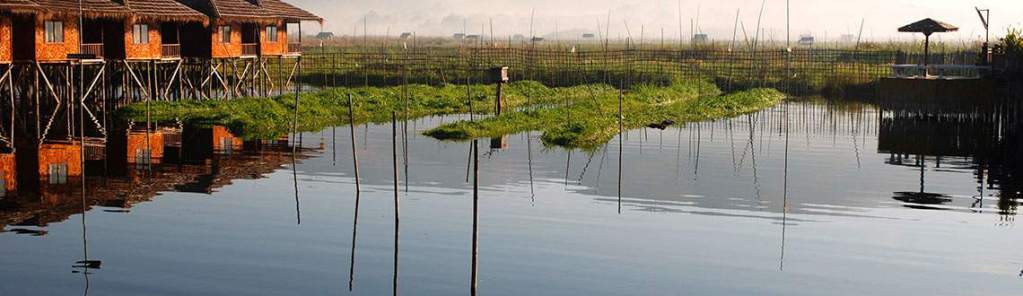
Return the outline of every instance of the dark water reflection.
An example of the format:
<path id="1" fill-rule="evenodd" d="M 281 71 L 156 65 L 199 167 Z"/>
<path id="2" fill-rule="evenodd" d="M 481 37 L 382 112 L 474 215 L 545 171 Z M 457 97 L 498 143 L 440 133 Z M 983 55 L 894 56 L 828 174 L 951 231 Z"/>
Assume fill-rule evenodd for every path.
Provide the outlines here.
<path id="1" fill-rule="evenodd" d="M 179 295 L 428 294 L 484 294 L 597 294 L 918 295 L 1009 294 L 1020 290 L 1023 258 L 1017 250 L 1023 240 L 1013 221 L 1018 207 L 1021 142 L 1017 109 L 1001 107 L 983 111 L 927 110 L 843 102 L 795 101 L 752 115 L 676 128 L 633 130 L 595 151 L 567 151 L 540 145 L 534 132 L 479 143 L 479 201 L 475 213 L 469 143 L 437 142 L 419 133 L 458 116 L 420 119 L 392 129 L 391 124 L 336 128 L 282 140 L 244 143 L 221 130 L 186 129 L 162 134 L 163 148 L 139 155 L 128 135 L 125 150 L 108 147 L 104 157 L 87 158 L 84 200 L 80 178 L 27 191 L 21 188 L 2 200 L 0 241 L 1 295 L 63 295 L 87 292 L 96 295 Z M 361 192 L 356 193 L 351 148 L 358 152 Z M 396 166 L 400 176 L 400 229 L 394 195 Z"/>

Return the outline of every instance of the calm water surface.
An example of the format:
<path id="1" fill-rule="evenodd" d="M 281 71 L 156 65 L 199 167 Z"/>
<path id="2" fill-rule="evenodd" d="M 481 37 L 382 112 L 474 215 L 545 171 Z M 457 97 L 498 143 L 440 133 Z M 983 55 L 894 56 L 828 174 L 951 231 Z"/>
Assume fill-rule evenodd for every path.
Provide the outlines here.
<path id="1" fill-rule="evenodd" d="M 483 295 L 1010 295 L 1023 293 L 1023 235 L 1014 222 L 1019 192 L 1019 132 L 985 116 L 954 113 L 924 116 L 917 112 L 846 103 L 792 102 L 749 116 L 672 128 L 635 130 L 595 151 L 570 151 L 541 145 L 538 133 L 512 135 L 492 150 L 490 141 L 481 141 L 478 222 L 478 288 Z M 91 207 L 83 215 L 79 185 L 47 186 L 40 198 L 10 197 L 3 202 L 0 239 L 0 295 L 382 295 L 457 295 L 470 293 L 473 231 L 472 183 L 466 182 L 469 142 L 439 142 L 419 134 L 426 129 L 459 118 L 455 116 L 422 119 L 409 123 L 406 164 L 399 133 L 400 226 L 396 240 L 390 125 L 359 126 L 355 131 L 363 191 L 357 207 L 348 126 L 301 135 L 301 151 L 293 166 L 288 142 L 179 157 L 169 147 L 160 165 L 131 167 L 124 177 L 88 178 L 86 198 Z M 185 151 L 196 145 L 184 136 Z"/>

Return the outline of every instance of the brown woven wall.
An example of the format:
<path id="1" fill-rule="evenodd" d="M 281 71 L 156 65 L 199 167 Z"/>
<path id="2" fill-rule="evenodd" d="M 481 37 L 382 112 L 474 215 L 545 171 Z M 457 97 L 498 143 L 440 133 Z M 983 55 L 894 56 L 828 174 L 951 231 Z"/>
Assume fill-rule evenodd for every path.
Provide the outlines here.
<path id="1" fill-rule="evenodd" d="M 276 42 L 269 42 L 267 36 L 266 25 L 262 26 L 260 30 L 260 44 L 262 56 L 278 56 L 286 54 L 288 46 L 287 33 L 287 29 L 283 21 L 279 21 L 276 25 L 278 29 Z"/>
<path id="2" fill-rule="evenodd" d="M 13 56 L 12 51 L 13 51 L 12 42 L 12 27 L 11 20 L 9 16 L 4 15 L 0 17 L 0 63 L 8 63 L 13 60 Z"/>
<path id="3" fill-rule="evenodd" d="M 124 29 L 125 50 L 127 59 L 157 59 L 162 57 L 161 45 L 162 45 L 159 23 L 151 21 L 132 21 L 130 20 L 125 22 Z M 149 27 L 149 44 L 134 44 L 133 35 L 133 28 L 134 24 L 147 24 Z"/>
<path id="4" fill-rule="evenodd" d="M 219 21 L 213 23 L 211 28 L 212 34 L 212 58 L 231 58 L 240 57 L 242 52 L 241 39 L 241 34 L 242 28 L 240 24 L 234 23 L 224 23 Z M 231 26 L 231 43 L 221 43 L 220 31 L 219 28 L 222 24 Z"/>
<path id="5" fill-rule="evenodd" d="M 77 52 L 79 46 L 78 42 L 79 38 L 78 22 L 77 19 L 71 16 L 55 16 L 46 18 L 36 18 L 35 40 L 36 52 L 36 59 L 40 61 L 55 61 L 66 60 L 68 54 Z M 64 43 L 59 43 L 49 44 L 45 42 L 45 27 L 44 22 L 47 20 L 58 20 L 63 21 L 64 33 Z"/>

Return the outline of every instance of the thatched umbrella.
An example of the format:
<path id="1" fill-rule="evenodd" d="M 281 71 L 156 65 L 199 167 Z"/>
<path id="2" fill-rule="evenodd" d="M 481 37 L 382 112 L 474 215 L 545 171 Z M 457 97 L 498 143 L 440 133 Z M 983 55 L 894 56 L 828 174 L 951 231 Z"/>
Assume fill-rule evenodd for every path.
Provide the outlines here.
<path id="1" fill-rule="evenodd" d="M 929 52 L 929 38 L 931 34 L 935 33 L 950 32 L 954 32 L 958 30 L 958 27 L 952 25 L 947 23 L 935 20 L 930 18 L 927 18 L 902 27 L 897 30 L 900 32 L 904 32 L 923 33 L 925 36 L 924 66 L 928 66 Z"/>

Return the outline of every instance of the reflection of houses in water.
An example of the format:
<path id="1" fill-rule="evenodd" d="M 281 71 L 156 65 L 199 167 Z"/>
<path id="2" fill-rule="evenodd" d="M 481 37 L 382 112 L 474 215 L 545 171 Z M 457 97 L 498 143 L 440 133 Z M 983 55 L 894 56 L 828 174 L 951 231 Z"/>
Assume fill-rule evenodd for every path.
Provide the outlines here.
<path id="1" fill-rule="evenodd" d="M 952 167 L 974 171 L 978 185 L 978 192 L 973 207 L 982 207 L 986 194 L 996 193 L 999 201 L 998 208 L 1003 215 L 1014 215 L 1021 186 L 1018 174 L 1023 165 L 1018 159 L 1021 150 L 1018 119 L 1019 113 L 1014 106 L 973 106 L 966 108 L 952 106 L 940 109 L 933 105 L 922 106 L 918 110 L 906 106 L 889 106 L 881 112 L 878 151 L 890 155 L 886 163 L 920 168 L 920 190 L 895 193 L 894 198 L 914 206 L 949 203 L 951 199 L 941 194 L 924 192 L 924 187 L 926 180 L 925 169 L 931 159 L 935 168 Z"/>
<path id="2" fill-rule="evenodd" d="M 127 209 L 138 203 L 151 200 L 159 192 L 173 191 L 210 193 L 221 187 L 229 185 L 235 179 L 258 179 L 292 161 L 291 148 L 286 140 L 263 141 L 243 143 L 223 128 L 187 129 L 181 131 L 174 129 L 159 129 L 149 132 L 149 145 L 153 161 L 151 171 L 134 169 L 139 160 L 136 155 L 135 163 L 130 162 L 134 151 L 146 151 L 145 131 L 122 131 L 119 137 L 112 134 L 107 144 L 107 161 L 112 173 L 104 176 L 88 173 L 87 204 Z M 7 225 L 44 227 L 50 223 L 62 221 L 73 215 L 81 212 L 81 187 L 72 184 L 80 184 L 81 168 L 78 161 L 81 152 L 76 143 L 48 143 L 40 148 L 39 168 L 55 165 L 62 168 L 66 165 L 67 174 L 55 175 L 40 171 L 40 182 L 20 184 L 19 195 L 0 199 L 0 227 Z M 231 142 L 233 154 L 214 154 L 215 138 Z M 13 155 L 0 154 L 0 169 L 14 171 Z M 55 179 L 64 183 L 53 184 L 48 180 Z M 156 160 L 161 156 L 165 156 L 161 162 Z M 4 160 L 9 155 L 11 160 Z"/>
<path id="3" fill-rule="evenodd" d="M 228 155 L 240 151 L 244 148 L 244 141 L 240 138 L 232 134 L 226 127 L 220 126 L 216 126 L 208 128 L 186 128 L 175 134 L 169 134 L 171 137 L 164 140 L 171 140 L 166 143 L 165 147 L 169 149 L 165 154 L 165 160 L 171 158 L 184 163 L 201 163 L 213 158 L 214 154 L 221 155 Z"/>
<path id="4" fill-rule="evenodd" d="M 243 146 L 243 140 L 240 138 L 232 134 L 226 127 L 220 126 L 216 126 L 212 127 L 213 149 L 214 153 L 229 154 L 234 151 L 241 150 Z"/>
<path id="5" fill-rule="evenodd" d="M 129 131 L 127 135 L 127 163 L 132 164 L 141 165 L 158 164 L 163 157 L 164 151 L 164 134 L 162 130 L 157 130 L 149 132 L 136 130 L 134 131 Z"/>
<path id="6" fill-rule="evenodd" d="M 99 160 L 88 158 L 87 169 L 92 168 L 88 174 L 98 174 L 92 171 L 109 176 L 124 176 L 131 173 L 131 169 L 140 170 L 149 169 L 152 165 L 161 163 L 167 146 L 166 139 L 169 135 L 180 134 L 180 129 L 170 128 L 157 128 L 147 132 L 144 128 L 129 128 L 111 132 L 103 148 L 105 152 L 104 158 Z M 97 167 L 105 167 L 105 170 L 93 170 Z"/>
<path id="7" fill-rule="evenodd" d="M 493 150 L 503 150 L 508 148 L 509 147 L 508 136 L 506 135 L 507 136 L 495 137 L 490 139 L 490 149 Z"/>
<path id="8" fill-rule="evenodd" d="M 82 156 L 80 142 L 71 141 L 69 142 L 50 142 L 41 144 L 38 149 L 38 172 L 41 180 L 50 184 L 67 184 L 69 177 L 78 177 L 82 175 L 81 156 Z"/>
<path id="9" fill-rule="evenodd" d="M 16 175 L 17 177 L 15 153 L 11 152 L 6 152 L 4 153 L 0 153 L 0 182 L 4 182 L 1 187 L 5 190 L 0 192 L 0 196 L 4 196 L 8 192 L 16 191 Z"/>

